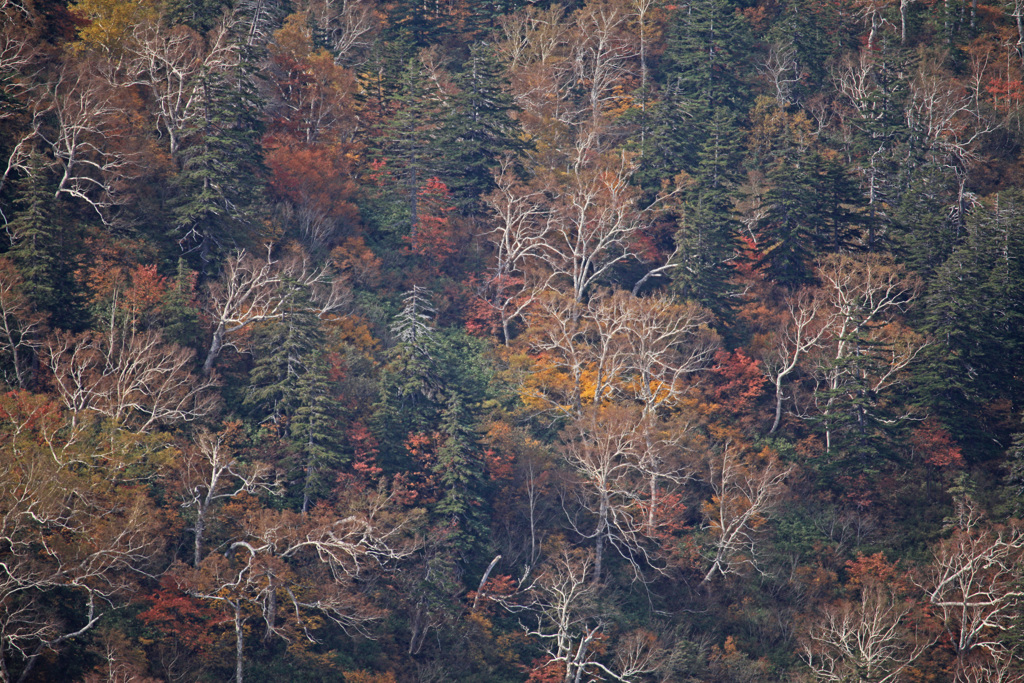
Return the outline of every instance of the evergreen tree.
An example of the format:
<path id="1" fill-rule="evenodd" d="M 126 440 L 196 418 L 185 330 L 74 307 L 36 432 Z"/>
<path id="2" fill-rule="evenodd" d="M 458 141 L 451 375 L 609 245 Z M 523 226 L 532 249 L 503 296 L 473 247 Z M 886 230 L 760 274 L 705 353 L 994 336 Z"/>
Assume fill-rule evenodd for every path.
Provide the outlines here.
<path id="1" fill-rule="evenodd" d="M 297 393 L 298 403 L 290 424 L 290 432 L 294 446 L 298 452 L 303 475 L 301 512 L 306 513 L 312 501 L 323 496 L 335 480 L 331 475 L 343 463 L 343 457 L 337 447 L 340 439 L 338 402 L 330 395 L 326 364 L 320 350 L 314 350 L 303 357 L 303 370 L 297 381 Z"/>
<path id="2" fill-rule="evenodd" d="M 307 371 L 307 362 L 323 345 L 323 335 L 318 317 L 312 309 L 307 288 L 293 280 L 287 280 L 281 284 L 285 291 L 286 302 L 284 315 L 278 319 L 267 322 L 255 331 L 253 340 L 255 361 L 249 376 L 250 383 L 244 403 L 255 407 L 259 421 L 277 429 L 279 436 L 291 438 L 291 422 L 298 409 L 308 402 L 302 395 L 299 381 Z"/>
<path id="3" fill-rule="evenodd" d="M 496 168 L 503 154 L 520 152 L 524 147 L 517 134 L 518 127 L 509 114 L 515 108 L 512 99 L 503 89 L 503 70 L 491 46 L 478 44 L 471 47 L 469 56 L 460 72 L 454 76 L 454 81 L 459 90 L 452 100 L 450 109 L 440 126 L 438 143 L 434 149 L 446 167 L 441 176 L 461 208 L 478 209 L 480 198 L 495 188 L 492 172 Z"/>
<path id="4" fill-rule="evenodd" d="M 817 253 L 813 239 L 818 207 L 818 197 L 813 177 L 807 163 L 794 165 L 780 164 L 769 173 L 767 180 L 771 187 L 765 197 L 766 210 L 760 223 L 765 246 L 762 253 L 761 263 L 773 281 L 785 287 L 797 288 L 814 281 L 814 260 Z"/>
<path id="5" fill-rule="evenodd" d="M 1018 331 L 1024 327 L 1024 202 L 1018 191 L 996 195 L 990 207 L 981 207 L 969 217 L 966 225 L 967 235 L 938 270 L 930 283 L 924 325 L 935 341 L 925 351 L 926 359 L 918 378 L 923 399 L 953 428 L 956 435 L 978 449 L 984 449 L 996 440 L 1009 438 L 1007 434 L 995 435 L 1006 427 L 996 427 L 980 410 L 984 405 L 1003 400 L 1015 401 L 1024 389 L 1019 369 L 1024 361 L 1024 343 Z"/>
<path id="6" fill-rule="evenodd" d="M 179 258 L 175 278 L 164 296 L 161 307 L 163 319 L 163 338 L 167 341 L 185 347 L 198 348 L 202 334 L 196 302 L 195 284 L 196 280 L 196 273 L 188 268 L 184 259 Z"/>
<path id="7" fill-rule="evenodd" d="M 171 233 L 187 253 L 197 253 L 203 271 L 223 252 L 247 246 L 254 241 L 262 202 L 265 172 L 259 140 L 262 132 L 261 103 L 253 82 L 251 61 L 243 60 L 229 73 L 207 71 L 201 78 L 203 113 L 197 125 L 185 138 L 180 156 L 181 170 L 174 181 L 179 194 L 173 204 L 174 227 Z"/>
<path id="8" fill-rule="evenodd" d="M 389 178 L 380 189 L 382 207 L 374 207 L 372 214 L 379 215 L 376 222 L 382 231 L 394 231 L 404 224 L 412 231 L 418 221 L 417 199 L 420 188 L 432 177 L 444 175 L 445 167 L 443 156 L 438 154 L 437 143 L 442 120 L 447 114 L 450 104 L 443 99 L 440 94 L 427 88 L 427 80 L 419 60 L 410 60 L 402 75 L 398 93 L 392 103 L 395 113 L 383 128 L 380 137 L 374 142 L 372 152 L 377 159 L 383 162 Z"/>
<path id="9" fill-rule="evenodd" d="M 456 393 L 450 397 L 447 406 L 441 416 L 440 430 L 444 440 L 438 451 L 433 470 L 437 475 L 442 489 L 442 496 L 434 507 L 435 515 L 452 521 L 454 534 L 452 540 L 459 550 L 468 554 L 483 537 L 487 529 L 483 515 L 484 505 L 483 489 L 484 475 L 481 451 L 474 428 L 476 421 L 465 405 L 460 395 Z"/>
<path id="10" fill-rule="evenodd" d="M 683 298 L 695 300 L 724 319 L 730 310 L 732 262 L 736 257 L 739 224 L 734 215 L 734 205 L 738 180 L 742 174 L 740 163 L 740 143 L 742 132 L 737 125 L 735 116 L 725 107 L 718 107 L 708 126 L 708 134 L 701 148 L 695 177 L 696 186 L 687 193 L 684 211 L 675 239 L 679 252 L 679 266 L 673 273 L 673 288 Z"/>
<path id="11" fill-rule="evenodd" d="M 11 239 L 9 254 L 23 279 L 22 290 L 38 310 L 47 314 L 51 325 L 65 329 L 77 329 L 82 325 L 84 314 L 80 289 L 74 278 L 74 272 L 77 268 L 76 257 L 80 250 L 73 221 L 59 212 L 60 204 L 47 181 L 43 157 L 35 156 L 28 165 L 31 170 L 18 182 L 14 204 L 16 211 L 5 230 Z"/>

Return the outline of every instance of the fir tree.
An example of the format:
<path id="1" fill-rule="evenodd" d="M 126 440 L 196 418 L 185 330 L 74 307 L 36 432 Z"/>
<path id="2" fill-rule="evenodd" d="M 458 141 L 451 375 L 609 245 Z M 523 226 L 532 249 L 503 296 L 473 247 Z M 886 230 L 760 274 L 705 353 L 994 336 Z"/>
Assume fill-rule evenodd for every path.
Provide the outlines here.
<path id="1" fill-rule="evenodd" d="M 482 515 L 484 500 L 482 490 L 484 481 L 480 445 L 476 443 L 475 422 L 459 394 L 455 393 L 450 398 L 441 418 L 440 430 L 444 440 L 438 451 L 433 470 L 437 475 L 442 489 L 442 498 L 434 505 L 434 512 L 440 517 L 451 521 L 454 528 L 453 541 L 456 547 L 465 553 L 469 553 L 484 536 L 486 526 Z"/>
<path id="2" fill-rule="evenodd" d="M 517 125 L 510 116 L 515 104 L 502 87 L 504 75 L 492 48 L 482 43 L 471 47 L 469 56 L 462 71 L 455 75 L 454 81 L 459 90 L 452 100 L 449 112 L 441 125 L 436 152 L 444 161 L 445 168 L 441 177 L 451 190 L 459 205 L 464 208 L 478 208 L 480 198 L 494 188 L 493 172 L 503 154 L 520 152 L 524 147 L 517 134 Z"/>
<path id="3" fill-rule="evenodd" d="M 11 239 L 9 254 L 23 280 L 22 291 L 39 311 L 47 313 L 51 326 L 77 330 L 82 324 L 84 315 L 79 286 L 74 280 L 75 257 L 81 247 L 76 242 L 77 232 L 71 220 L 59 213 L 60 205 L 48 183 L 43 158 L 36 155 L 28 165 L 31 170 L 18 182 L 14 204 L 17 211 L 5 228 Z"/>
<path id="4" fill-rule="evenodd" d="M 297 381 L 297 393 L 298 403 L 290 424 L 291 437 L 299 456 L 303 477 L 301 511 L 306 514 L 312 501 L 323 496 L 335 479 L 331 475 L 344 460 L 337 446 L 340 440 L 338 402 L 329 394 L 327 368 L 322 353 L 315 349 L 303 358 L 303 370 Z"/>
<path id="5" fill-rule="evenodd" d="M 179 196 L 173 203 L 174 228 L 171 233 L 187 253 L 197 253 L 203 269 L 223 252 L 248 245 L 256 232 L 263 192 L 265 172 L 259 140 L 262 131 L 261 104 L 253 83 L 251 64 L 243 60 L 231 74 L 207 71 L 201 79 L 204 113 L 197 126 L 186 136 L 181 153 L 181 170 L 175 180 Z"/>
<path id="6" fill-rule="evenodd" d="M 287 301 L 282 318 L 265 323 L 254 334 L 254 364 L 250 374 L 250 384 L 244 403 L 255 407 L 260 421 L 277 429 L 279 435 L 286 438 L 291 436 L 291 420 L 304 402 L 300 389 L 300 380 L 307 370 L 306 361 L 323 345 L 323 336 L 319 320 L 310 303 L 308 290 L 299 283 L 293 280 L 282 283 Z"/>
<path id="7" fill-rule="evenodd" d="M 735 192 L 741 169 L 739 158 L 741 132 L 737 126 L 735 116 L 724 107 L 719 107 L 709 125 L 707 137 L 700 150 L 696 172 L 696 187 L 687 193 L 684 212 L 675 238 L 679 253 L 679 266 L 673 273 L 673 287 L 680 296 L 694 300 L 713 311 L 721 318 L 727 317 L 730 310 L 732 263 L 737 253 L 737 235 L 739 224 L 734 215 Z"/>

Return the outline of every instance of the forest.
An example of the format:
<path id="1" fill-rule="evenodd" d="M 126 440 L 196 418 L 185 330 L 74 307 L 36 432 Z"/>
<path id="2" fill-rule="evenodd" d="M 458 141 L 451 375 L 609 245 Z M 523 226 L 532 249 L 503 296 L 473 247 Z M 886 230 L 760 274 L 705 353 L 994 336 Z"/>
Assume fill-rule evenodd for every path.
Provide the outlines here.
<path id="1" fill-rule="evenodd" d="M 1008 683 L 1024 681 L 1024 110 L 1024 0 L 170 0 L 0 0 L 0 682 L 175 683 L 306 681 L 349 683 Z"/>

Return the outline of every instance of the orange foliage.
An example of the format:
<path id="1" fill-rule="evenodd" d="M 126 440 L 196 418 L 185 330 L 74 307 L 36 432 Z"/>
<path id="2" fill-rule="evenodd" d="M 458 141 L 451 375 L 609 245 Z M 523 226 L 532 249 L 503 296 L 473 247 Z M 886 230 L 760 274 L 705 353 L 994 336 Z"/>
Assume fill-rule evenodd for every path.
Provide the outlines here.
<path id="1" fill-rule="evenodd" d="M 407 239 L 410 253 L 425 257 L 424 264 L 428 269 L 440 272 L 442 267 L 458 250 L 452 224 L 452 214 L 454 210 L 449 189 L 439 178 L 429 178 L 426 184 L 417 191 L 417 222 L 411 235 Z"/>
<path id="2" fill-rule="evenodd" d="M 954 443 L 950 435 L 935 418 L 929 418 L 917 429 L 913 433 L 910 439 L 910 443 L 914 454 L 923 458 L 928 465 L 939 468 L 958 468 L 963 467 L 964 463 L 960 448 Z"/>
<path id="3" fill-rule="evenodd" d="M 339 246 L 334 248 L 331 253 L 331 259 L 340 274 L 349 277 L 356 283 L 371 287 L 379 286 L 380 280 L 380 271 L 382 262 L 369 248 L 361 236 L 349 236 Z"/>
<path id="4" fill-rule="evenodd" d="M 297 206 L 309 206 L 329 217 L 351 224 L 358 222 L 358 211 L 352 200 L 358 189 L 352 175 L 352 160 L 338 148 L 306 145 L 290 138 L 265 139 L 266 154 L 265 163 L 271 172 L 270 185 L 276 196 Z"/>
<path id="5" fill-rule="evenodd" d="M 346 683 L 396 683 L 395 673 L 391 672 L 379 673 L 374 673 L 362 670 L 350 671 L 343 672 L 344 679 Z"/>

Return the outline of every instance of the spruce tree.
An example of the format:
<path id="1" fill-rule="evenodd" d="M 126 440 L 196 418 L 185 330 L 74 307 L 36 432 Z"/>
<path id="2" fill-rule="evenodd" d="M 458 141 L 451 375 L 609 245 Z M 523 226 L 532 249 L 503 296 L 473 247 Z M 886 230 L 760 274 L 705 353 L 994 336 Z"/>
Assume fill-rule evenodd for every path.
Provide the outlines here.
<path id="1" fill-rule="evenodd" d="M 476 421 L 457 392 L 449 398 L 447 406 L 441 416 L 440 428 L 443 438 L 433 469 L 438 478 L 442 491 L 441 498 L 434 506 L 434 512 L 443 520 L 449 520 L 453 528 L 452 540 L 458 549 L 467 554 L 482 539 L 487 529 L 483 516 L 483 498 L 484 475 L 481 454 L 482 449 L 478 443 L 474 429 Z"/>
<path id="2" fill-rule="evenodd" d="M 675 238 L 679 250 L 678 267 L 673 273 L 673 288 L 681 297 L 694 300 L 713 311 L 721 318 L 727 318 L 731 307 L 731 291 L 732 263 L 737 255 L 737 238 L 739 223 L 734 214 L 734 207 L 737 185 L 742 173 L 740 162 L 740 142 L 742 134 L 734 114 L 724 107 L 718 107 L 708 125 L 708 133 L 698 155 L 694 188 L 687 192 L 684 211 Z"/>
<path id="3" fill-rule="evenodd" d="M 338 402 L 330 395 L 326 364 L 322 352 L 314 350 L 304 356 L 302 372 L 297 381 L 297 393 L 298 403 L 290 424 L 290 435 L 298 456 L 303 475 L 301 512 L 306 513 L 313 501 L 324 496 L 334 480 L 332 474 L 342 463 L 344 459 L 337 445 L 340 439 Z"/>

